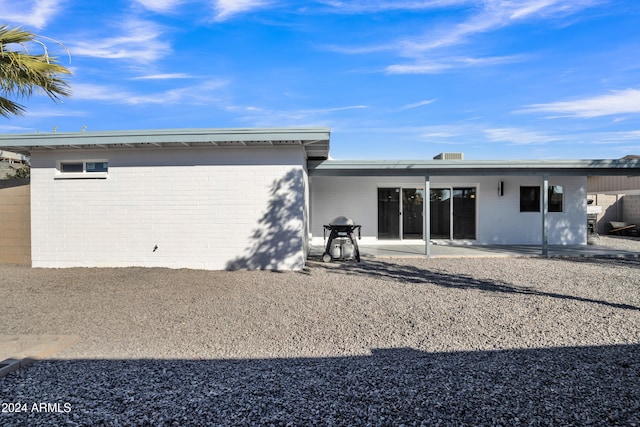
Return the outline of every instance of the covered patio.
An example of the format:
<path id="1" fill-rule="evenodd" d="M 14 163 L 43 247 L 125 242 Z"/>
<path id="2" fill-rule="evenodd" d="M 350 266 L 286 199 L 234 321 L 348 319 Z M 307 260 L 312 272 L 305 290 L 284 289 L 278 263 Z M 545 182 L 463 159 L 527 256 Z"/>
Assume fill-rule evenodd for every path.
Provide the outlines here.
<path id="1" fill-rule="evenodd" d="M 321 250 L 322 225 L 341 215 L 349 217 L 362 226 L 361 256 L 425 256 L 429 257 L 482 256 L 636 256 L 640 250 L 629 250 L 587 245 L 587 176 L 640 176 L 640 161 L 633 159 L 608 160 L 485 161 L 435 160 L 386 161 L 309 160 L 308 165 L 311 188 L 311 215 L 312 255 Z"/>

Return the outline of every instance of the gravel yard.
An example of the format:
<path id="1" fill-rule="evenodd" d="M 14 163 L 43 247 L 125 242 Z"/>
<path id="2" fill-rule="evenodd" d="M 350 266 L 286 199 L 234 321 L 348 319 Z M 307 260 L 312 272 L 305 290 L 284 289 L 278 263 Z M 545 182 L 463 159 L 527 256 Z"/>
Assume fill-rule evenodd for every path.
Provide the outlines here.
<path id="1" fill-rule="evenodd" d="M 3 334 L 46 334 L 79 335 L 82 341 L 54 355 L 57 359 L 37 362 L 0 379 L 0 402 L 59 403 L 60 413 L 0 413 L 0 425 L 407 425 L 640 425 L 640 260 L 636 258 L 533 258 L 377 259 L 359 263 L 311 263 L 303 272 L 235 272 L 131 268 L 113 269 L 33 269 L 0 265 L 0 322 Z M 598 243 L 640 252 L 639 240 L 602 237 Z"/>

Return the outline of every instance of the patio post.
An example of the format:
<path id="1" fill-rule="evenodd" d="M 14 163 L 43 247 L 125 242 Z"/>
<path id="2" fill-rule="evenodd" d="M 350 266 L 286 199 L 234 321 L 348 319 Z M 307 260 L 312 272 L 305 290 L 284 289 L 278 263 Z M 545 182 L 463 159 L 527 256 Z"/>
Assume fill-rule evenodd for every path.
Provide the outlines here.
<path id="1" fill-rule="evenodd" d="M 424 197 L 423 201 L 424 205 L 424 227 L 425 249 L 425 253 L 426 257 L 430 257 L 431 253 L 430 248 L 430 234 L 431 236 L 430 227 L 430 176 L 426 174 L 424 178 L 425 180 Z"/>
<path id="2" fill-rule="evenodd" d="M 542 201 L 542 255 L 547 258 L 548 254 L 548 216 L 549 202 L 548 198 L 549 180 L 549 174 L 543 174 Z"/>

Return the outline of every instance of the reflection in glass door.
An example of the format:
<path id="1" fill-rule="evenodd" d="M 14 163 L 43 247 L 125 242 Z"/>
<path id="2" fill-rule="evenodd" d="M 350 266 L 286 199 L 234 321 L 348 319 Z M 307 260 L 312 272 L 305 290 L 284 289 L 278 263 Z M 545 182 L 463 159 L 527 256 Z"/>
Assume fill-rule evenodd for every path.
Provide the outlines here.
<path id="1" fill-rule="evenodd" d="M 431 239 L 450 239 L 451 195 L 451 189 L 431 189 L 430 194 L 430 217 Z"/>
<path id="2" fill-rule="evenodd" d="M 409 188 L 402 188 L 402 239 L 423 239 L 423 227 L 424 221 L 423 217 L 424 191 L 423 189 Z"/>
<path id="3" fill-rule="evenodd" d="M 467 188 L 455 188 L 431 189 L 430 194 L 430 217 L 431 239 L 476 239 L 476 189 L 472 187 Z"/>
<path id="4" fill-rule="evenodd" d="M 476 239 L 476 234 L 475 220 L 476 214 L 476 192 L 475 188 L 453 188 L 453 239 Z"/>
<path id="5" fill-rule="evenodd" d="M 399 239 L 400 235 L 400 188 L 378 188 L 378 239 Z"/>

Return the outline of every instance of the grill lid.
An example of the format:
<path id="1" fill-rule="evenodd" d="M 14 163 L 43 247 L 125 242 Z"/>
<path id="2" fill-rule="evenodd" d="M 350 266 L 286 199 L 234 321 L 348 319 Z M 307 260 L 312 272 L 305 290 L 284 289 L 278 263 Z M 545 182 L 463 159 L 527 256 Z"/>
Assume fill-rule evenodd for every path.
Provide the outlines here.
<path id="1" fill-rule="evenodd" d="M 339 216 L 335 218 L 329 223 L 332 226 L 354 226 L 356 225 L 354 221 L 350 218 L 343 216 Z"/>

